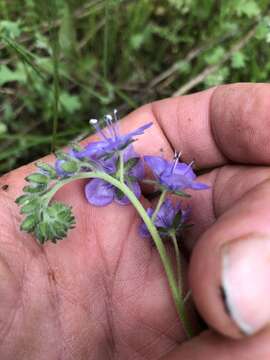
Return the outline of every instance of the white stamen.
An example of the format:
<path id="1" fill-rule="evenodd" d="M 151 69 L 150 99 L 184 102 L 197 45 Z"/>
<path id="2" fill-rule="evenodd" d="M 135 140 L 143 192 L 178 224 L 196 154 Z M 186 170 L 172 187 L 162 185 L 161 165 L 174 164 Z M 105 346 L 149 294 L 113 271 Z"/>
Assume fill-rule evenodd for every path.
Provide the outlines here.
<path id="1" fill-rule="evenodd" d="M 175 151 L 174 156 L 174 164 L 172 169 L 172 173 L 173 173 L 179 161 L 180 157 L 182 154 L 181 152 L 177 153 L 179 152 Z"/>
<path id="2" fill-rule="evenodd" d="M 93 118 L 94 119 L 90 119 L 89 122 L 90 125 L 96 125 L 98 122 L 98 120 Z"/>
<path id="3" fill-rule="evenodd" d="M 116 134 L 120 134 L 120 126 L 119 121 L 117 108 L 116 110 L 115 108 L 113 112 L 114 116 L 114 126 L 116 139 L 119 136 Z"/>
<path id="4" fill-rule="evenodd" d="M 95 128 L 96 132 L 100 133 L 101 136 L 106 140 L 107 140 L 107 137 L 104 131 L 102 130 L 101 129 L 99 125 L 99 121 L 98 120 L 93 118 L 94 119 L 90 119 L 89 122 L 90 126 L 91 125 Z"/>
<path id="5" fill-rule="evenodd" d="M 107 125 L 107 132 L 109 133 L 109 137 L 115 138 L 115 131 L 113 121 L 113 117 L 109 114 L 108 114 L 104 116 L 105 121 Z"/>
<path id="6" fill-rule="evenodd" d="M 108 115 L 105 115 L 105 117 L 107 120 L 108 121 L 111 123 L 113 119 L 111 115 L 110 114 L 106 114 Z"/>
<path id="7" fill-rule="evenodd" d="M 117 112 L 118 114 L 117 109 L 114 109 L 114 113 L 113 111 L 114 115 L 115 122 L 116 121 L 118 121 L 118 117 Z"/>

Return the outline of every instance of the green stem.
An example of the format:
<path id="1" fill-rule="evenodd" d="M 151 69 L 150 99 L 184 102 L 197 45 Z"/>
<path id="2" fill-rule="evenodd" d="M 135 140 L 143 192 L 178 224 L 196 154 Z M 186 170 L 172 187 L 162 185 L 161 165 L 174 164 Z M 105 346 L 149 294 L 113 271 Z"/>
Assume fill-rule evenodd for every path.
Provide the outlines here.
<path id="1" fill-rule="evenodd" d="M 181 261 L 179 248 L 175 233 L 173 230 L 170 234 L 174 247 L 176 259 L 176 275 L 178 287 L 179 295 L 181 299 L 182 297 L 182 282 L 181 265 Z"/>
<path id="2" fill-rule="evenodd" d="M 120 181 L 123 185 L 124 181 L 124 152 L 122 151 L 120 151 L 119 160 L 120 158 L 120 169 L 119 167 L 120 175 Z"/>
<path id="3" fill-rule="evenodd" d="M 123 192 L 129 199 L 138 212 L 142 219 L 146 225 L 148 230 L 151 235 L 159 253 L 161 260 L 163 266 L 166 274 L 178 315 L 188 338 L 192 338 L 192 332 L 189 326 L 184 313 L 184 306 L 180 297 L 177 282 L 175 278 L 172 265 L 170 259 L 167 254 L 163 243 L 160 237 L 157 229 L 150 218 L 142 205 L 135 195 L 128 187 L 125 183 L 122 183 L 118 180 L 107 174 L 102 172 L 97 171 L 95 172 L 88 172 L 80 173 L 72 177 L 64 179 L 55 184 L 53 188 L 46 193 L 44 201 L 44 206 L 48 206 L 49 202 L 55 194 L 62 186 L 71 182 L 78 179 L 95 178 L 101 179 L 111 184 Z"/>
<path id="4" fill-rule="evenodd" d="M 181 318 L 183 325 L 185 329 L 188 334 L 192 334 L 192 330 L 190 326 L 189 322 L 187 318 L 185 306 L 185 302 L 183 298 L 183 293 L 182 286 L 183 282 L 182 278 L 181 261 L 180 253 L 178 243 L 176 237 L 175 231 L 171 231 L 170 234 L 174 247 L 176 259 L 176 273 L 177 283 L 178 287 L 179 297 L 181 300 Z"/>
<path id="5" fill-rule="evenodd" d="M 160 208 L 164 201 L 167 193 L 167 190 L 162 190 L 159 200 L 153 214 L 151 218 L 153 223 L 156 219 L 156 217 Z"/>

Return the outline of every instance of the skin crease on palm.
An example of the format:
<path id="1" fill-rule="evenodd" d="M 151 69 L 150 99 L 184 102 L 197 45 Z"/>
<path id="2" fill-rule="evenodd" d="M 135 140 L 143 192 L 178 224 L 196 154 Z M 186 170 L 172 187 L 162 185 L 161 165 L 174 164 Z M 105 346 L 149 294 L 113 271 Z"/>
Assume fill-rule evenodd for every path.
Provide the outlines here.
<path id="1" fill-rule="evenodd" d="M 202 316 L 213 330 L 206 330 L 195 338 L 187 342 L 177 318 L 157 251 L 146 240 L 139 237 L 137 228 L 140 220 L 132 206 L 120 206 L 115 203 L 101 209 L 88 205 L 84 197 L 82 180 L 63 187 L 57 194 L 56 198 L 72 206 L 77 220 L 76 229 L 70 232 L 68 238 L 55 245 L 50 243 L 42 247 L 38 246 L 33 237 L 19 231 L 20 214 L 14 200 L 21 194 L 25 176 L 34 170 L 33 163 L 6 174 L 0 180 L 0 360 L 69 360 L 138 359 L 189 360 L 270 359 L 269 331 L 265 330 L 251 337 L 243 337 L 225 311 L 220 295 L 220 261 L 218 250 L 223 243 L 256 232 L 266 234 L 270 231 L 268 210 L 270 197 L 269 171 L 270 155 L 270 101 L 270 84 L 237 84 L 223 86 L 192 95 L 165 100 L 146 105 L 129 115 L 120 125 L 123 133 L 151 121 L 155 124 L 135 144 L 136 150 L 142 154 L 159 155 L 161 147 L 166 158 L 171 158 L 175 149 L 182 152 L 182 159 L 187 162 L 195 159 L 196 167 L 205 173 L 197 179 L 210 185 L 211 189 L 192 193 L 192 221 L 196 224 L 186 235 L 185 244 L 191 252 L 191 261 L 187 272 L 195 303 Z M 53 157 L 49 156 L 44 159 L 52 163 Z M 142 200 L 147 206 L 147 199 Z"/>

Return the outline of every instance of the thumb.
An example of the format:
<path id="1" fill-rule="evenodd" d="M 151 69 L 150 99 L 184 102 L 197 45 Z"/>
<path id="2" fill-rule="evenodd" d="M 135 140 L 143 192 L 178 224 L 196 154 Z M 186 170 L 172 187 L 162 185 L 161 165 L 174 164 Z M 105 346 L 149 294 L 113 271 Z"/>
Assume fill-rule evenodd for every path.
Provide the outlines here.
<path id="1" fill-rule="evenodd" d="M 191 258 L 189 278 L 196 306 L 204 319 L 213 328 L 225 335 L 237 338 L 246 335 L 252 335 L 267 327 L 270 322 L 270 305 L 269 301 L 270 285 L 270 184 L 268 179 L 245 195 L 220 217 L 203 235 L 196 245 Z"/>

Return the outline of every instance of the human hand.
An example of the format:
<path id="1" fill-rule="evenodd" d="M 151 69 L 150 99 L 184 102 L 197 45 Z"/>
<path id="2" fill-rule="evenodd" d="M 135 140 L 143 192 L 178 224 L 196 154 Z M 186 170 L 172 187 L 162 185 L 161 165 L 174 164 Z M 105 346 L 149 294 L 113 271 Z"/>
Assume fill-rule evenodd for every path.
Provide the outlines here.
<path id="1" fill-rule="evenodd" d="M 267 330 L 251 337 L 233 341 L 210 330 L 186 343 L 179 345 L 184 339 L 173 305 L 158 254 L 152 246 L 138 235 L 137 228 L 140 220 L 131 206 L 121 206 L 114 204 L 104 208 L 94 208 L 85 201 L 82 189 L 83 183 L 79 181 L 62 188 L 56 197 L 73 206 L 77 222 L 76 230 L 70 231 L 69 238 L 55 245 L 50 243 L 41 248 L 31 236 L 20 233 L 18 224 L 20 219 L 14 199 L 20 195 L 24 183 L 23 178 L 34 169 L 30 164 L 1 177 L 0 216 L 0 330 L 1 337 L 0 350 L 1 359 L 109 359 L 114 357 L 118 359 L 187 359 L 230 359 L 235 356 L 239 359 L 268 359 L 270 352 Z M 211 191 L 193 193 L 192 201 L 194 228 L 189 232 L 187 246 L 194 247 L 189 271 L 189 277 L 195 303 L 206 321 L 220 333 L 233 337 L 240 337 L 239 316 L 256 331 L 266 327 L 270 314 L 270 309 L 267 305 L 267 265 L 269 243 L 267 236 L 268 217 L 266 213 L 269 189 L 268 180 L 270 173 L 266 166 L 270 161 L 267 130 L 268 126 L 268 96 L 270 89 L 268 85 L 241 84 L 222 87 L 193 95 L 166 100 L 142 107 L 127 117 L 122 124 L 123 132 L 152 120 L 155 124 L 136 144 L 136 150 L 144 154 L 159 154 L 161 147 L 166 157 L 171 158 L 174 150 L 182 151 L 184 161 L 188 162 L 194 159 L 198 168 L 208 170 L 199 179 L 211 185 Z M 226 313 L 220 290 L 222 273 L 221 247 L 236 239 L 236 251 L 242 253 L 240 259 L 254 261 L 256 265 L 247 265 L 252 270 L 245 281 L 228 268 L 226 279 L 232 283 L 229 287 L 232 292 L 226 294 L 238 316 L 229 317 Z M 252 294 L 254 303 L 255 313 L 248 300 Z M 253 257 L 244 256 L 251 248 Z M 259 239 L 253 243 L 251 237 Z"/>

